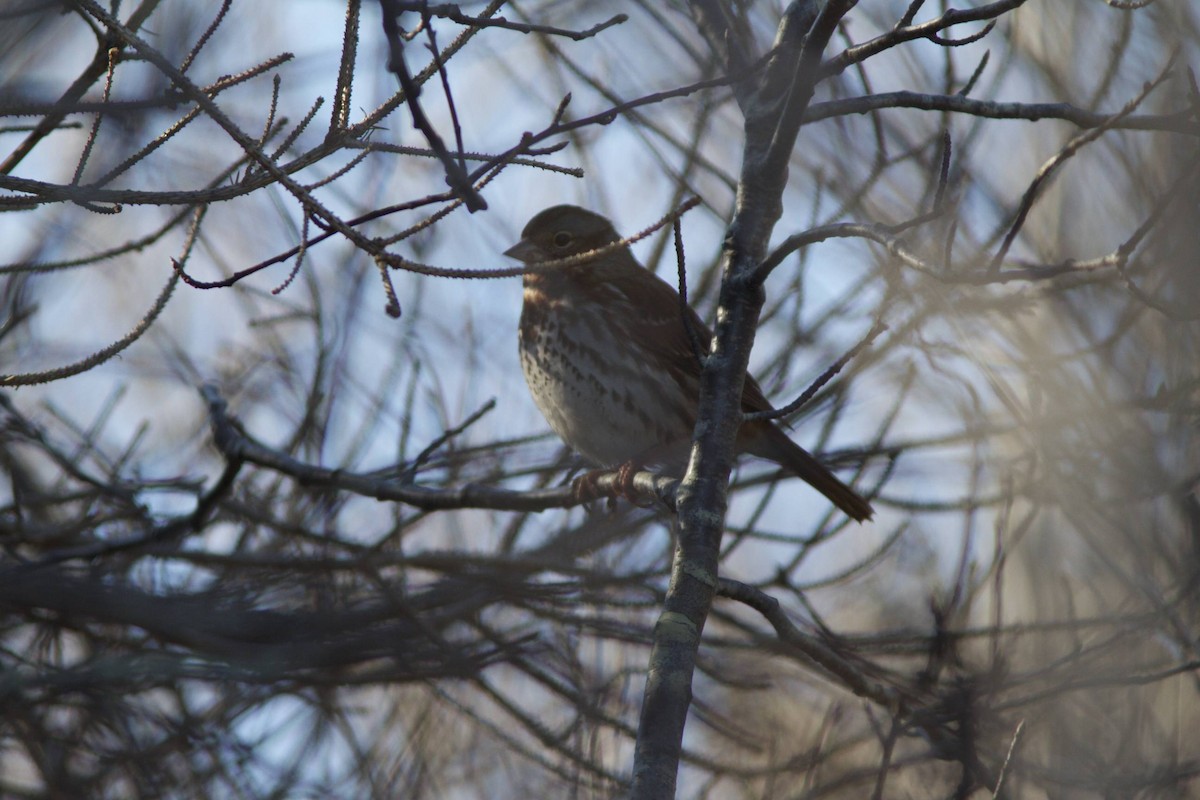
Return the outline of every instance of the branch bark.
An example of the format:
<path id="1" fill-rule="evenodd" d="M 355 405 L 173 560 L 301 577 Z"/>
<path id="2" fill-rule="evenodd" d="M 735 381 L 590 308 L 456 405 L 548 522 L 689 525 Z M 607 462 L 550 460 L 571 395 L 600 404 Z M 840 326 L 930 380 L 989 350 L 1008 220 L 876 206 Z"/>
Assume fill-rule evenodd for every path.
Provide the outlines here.
<path id="1" fill-rule="evenodd" d="M 766 70 L 746 104 L 745 143 L 735 211 L 723 245 L 723 275 L 713 343 L 702 376 L 698 418 L 689 465 L 678 492 L 679 534 L 667 596 L 655 630 L 636 744 L 631 795 L 636 800 L 673 797 L 700 637 L 719 585 L 718 561 L 726 511 L 728 482 L 734 459 L 734 445 L 741 418 L 740 397 L 764 295 L 755 271 L 767 254 L 770 235 L 781 213 L 790 155 L 819 74 L 821 56 L 840 19 L 855 5 L 855 0 L 831 0 L 816 14 L 814 1 L 792 3 L 783 16 Z"/>

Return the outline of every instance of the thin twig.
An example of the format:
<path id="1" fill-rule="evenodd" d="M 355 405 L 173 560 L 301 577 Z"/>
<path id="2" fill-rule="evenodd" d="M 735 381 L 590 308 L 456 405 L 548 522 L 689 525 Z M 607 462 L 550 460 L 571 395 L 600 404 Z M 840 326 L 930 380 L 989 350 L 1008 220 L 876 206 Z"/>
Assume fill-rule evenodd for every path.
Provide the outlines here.
<path id="1" fill-rule="evenodd" d="M 688 295 L 684 248 L 682 238 L 680 217 L 676 217 L 672 222 L 677 268 L 679 295 L 680 316 L 694 357 L 698 367 L 703 368 L 706 346 L 702 341 L 699 333 L 693 325 L 693 317 L 688 301 Z"/>
<path id="2" fill-rule="evenodd" d="M 769 411 L 760 411 L 743 414 L 743 422 L 784 418 L 799 411 L 810 399 L 834 377 L 854 358 L 889 327 L 880 321 L 875 323 L 866 336 L 827 369 L 814 381 L 793 401 L 784 407 Z"/>

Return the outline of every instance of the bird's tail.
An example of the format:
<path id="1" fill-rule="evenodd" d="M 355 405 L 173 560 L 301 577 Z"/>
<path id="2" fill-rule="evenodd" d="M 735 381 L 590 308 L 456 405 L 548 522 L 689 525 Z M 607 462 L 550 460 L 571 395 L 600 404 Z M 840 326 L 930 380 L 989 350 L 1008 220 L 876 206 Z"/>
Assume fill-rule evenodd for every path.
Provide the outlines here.
<path id="1" fill-rule="evenodd" d="M 761 422 L 743 426 L 743 433 L 745 428 L 754 425 L 754 430 L 749 436 L 743 435 L 746 445 L 745 452 L 774 461 L 795 474 L 820 492 L 850 517 L 859 522 L 870 519 L 873 515 L 873 509 L 865 499 L 839 479 L 814 456 L 791 440 L 782 430 L 769 423 Z"/>

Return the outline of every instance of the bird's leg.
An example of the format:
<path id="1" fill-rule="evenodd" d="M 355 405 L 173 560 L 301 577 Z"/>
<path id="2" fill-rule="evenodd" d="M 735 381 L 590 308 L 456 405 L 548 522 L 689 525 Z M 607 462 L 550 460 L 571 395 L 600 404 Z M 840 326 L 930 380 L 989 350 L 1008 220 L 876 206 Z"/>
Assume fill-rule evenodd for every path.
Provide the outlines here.
<path id="1" fill-rule="evenodd" d="M 623 497 L 636 506 L 643 508 L 650 508 L 654 502 L 640 502 L 634 488 L 634 478 L 637 472 L 641 471 L 645 465 L 641 459 L 632 459 L 620 465 L 617 470 L 615 482 L 617 495 Z"/>
<path id="2" fill-rule="evenodd" d="M 589 502 L 599 498 L 602 494 L 597 484 L 600 477 L 610 473 L 610 469 L 597 469 L 588 471 L 574 479 L 572 489 L 575 498 L 583 502 Z M 610 502 L 613 497 L 609 497 Z"/>
<path id="3" fill-rule="evenodd" d="M 634 476 L 646 466 L 639 457 L 620 464 L 615 471 L 614 491 L 607 495 L 609 509 L 615 508 L 616 498 L 624 498 L 636 506 L 645 508 L 653 505 L 653 502 L 641 502 L 634 487 Z M 597 499 L 604 494 L 598 486 L 599 478 L 614 473 L 613 469 L 593 469 L 576 478 L 573 484 L 573 491 L 576 499 L 585 502 Z"/>
<path id="4" fill-rule="evenodd" d="M 649 508 L 655 505 L 654 499 L 644 502 L 640 500 L 634 486 L 634 479 L 637 473 L 646 469 L 647 465 L 670 465 L 677 462 L 681 446 L 681 442 L 670 442 L 652 446 L 636 454 L 632 457 L 616 466 L 613 492 L 608 497 L 610 509 L 614 506 L 616 497 L 623 498 L 641 508 Z M 597 485 L 600 478 L 615 470 L 603 468 L 589 471 L 575 479 L 573 488 L 576 498 L 584 502 L 599 498 L 603 494 Z"/>

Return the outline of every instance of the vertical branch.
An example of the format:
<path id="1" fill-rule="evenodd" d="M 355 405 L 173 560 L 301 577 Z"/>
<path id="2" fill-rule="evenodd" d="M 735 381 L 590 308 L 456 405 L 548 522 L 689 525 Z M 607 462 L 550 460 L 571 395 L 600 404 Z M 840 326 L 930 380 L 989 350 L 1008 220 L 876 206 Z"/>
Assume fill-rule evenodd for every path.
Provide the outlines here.
<path id="1" fill-rule="evenodd" d="M 667 596 L 655 629 L 636 747 L 631 796 L 637 800 L 674 797 L 683 734 L 692 694 L 691 684 L 701 635 L 718 586 L 719 549 L 727 506 L 728 479 L 733 465 L 735 441 L 741 418 L 741 394 L 763 297 L 761 282 L 754 277 L 756 267 L 766 255 L 770 234 L 781 212 L 788 162 L 817 78 L 821 56 L 840 19 L 855 4 L 853 0 L 830 0 L 817 15 L 812 0 L 790 4 L 778 29 L 772 57 L 760 81 L 745 102 L 746 140 L 734 214 L 723 245 L 723 277 L 714 339 L 702 375 L 699 414 L 688 468 L 678 493 L 679 533 Z"/>
<path id="2" fill-rule="evenodd" d="M 349 0 L 346 12 L 342 52 L 339 67 L 338 81 L 335 92 L 329 134 L 331 136 L 339 134 L 349 125 L 350 104 L 353 86 L 353 81 L 358 45 L 361 0 Z"/>

